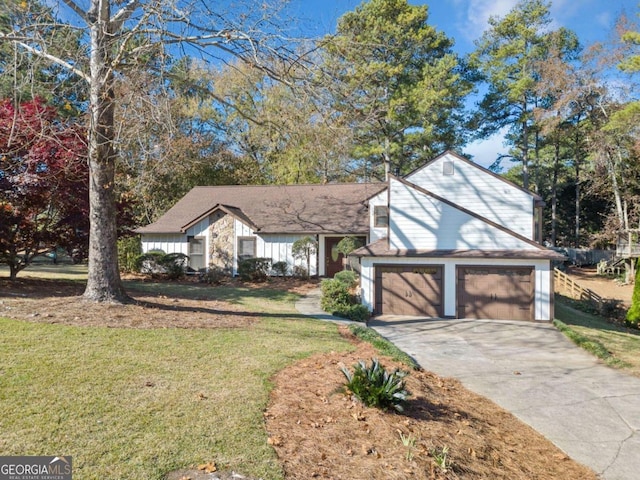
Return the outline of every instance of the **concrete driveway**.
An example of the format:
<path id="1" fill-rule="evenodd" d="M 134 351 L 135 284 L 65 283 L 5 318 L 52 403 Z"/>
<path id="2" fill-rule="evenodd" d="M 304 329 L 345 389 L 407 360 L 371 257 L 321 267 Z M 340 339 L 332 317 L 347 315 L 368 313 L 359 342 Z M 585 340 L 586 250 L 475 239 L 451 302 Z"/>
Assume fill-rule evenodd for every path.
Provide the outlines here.
<path id="1" fill-rule="evenodd" d="M 370 322 L 370 326 L 416 359 L 423 368 L 443 376 L 457 378 L 469 389 L 491 399 L 545 436 L 575 460 L 588 466 L 606 480 L 634 480 L 640 477 L 640 379 L 622 374 L 597 362 L 594 357 L 574 345 L 550 324 L 481 320 L 442 320 L 395 317 L 381 317 Z"/>

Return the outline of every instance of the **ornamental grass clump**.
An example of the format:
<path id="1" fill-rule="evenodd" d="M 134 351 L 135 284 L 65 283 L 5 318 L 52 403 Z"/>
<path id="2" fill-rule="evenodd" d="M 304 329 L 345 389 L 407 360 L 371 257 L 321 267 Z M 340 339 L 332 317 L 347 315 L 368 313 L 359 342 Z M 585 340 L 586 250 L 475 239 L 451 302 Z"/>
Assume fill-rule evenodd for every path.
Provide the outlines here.
<path id="1" fill-rule="evenodd" d="M 353 374 L 346 366 L 341 369 L 347 380 L 346 387 L 357 399 L 367 406 L 379 408 L 385 410 L 391 407 L 399 412 L 403 411 L 402 403 L 406 401 L 410 394 L 405 388 L 404 378 L 408 373 L 399 369 L 389 372 L 374 358 L 369 366 L 362 360 L 355 364 Z"/>

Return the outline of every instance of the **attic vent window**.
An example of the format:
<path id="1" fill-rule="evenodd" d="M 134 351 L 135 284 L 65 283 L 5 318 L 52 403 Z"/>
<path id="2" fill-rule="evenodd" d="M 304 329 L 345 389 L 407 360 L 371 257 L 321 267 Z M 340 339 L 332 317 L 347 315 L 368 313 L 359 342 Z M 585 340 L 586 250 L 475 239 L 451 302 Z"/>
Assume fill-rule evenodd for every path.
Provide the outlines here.
<path id="1" fill-rule="evenodd" d="M 454 162 L 452 161 L 444 161 L 443 164 L 443 175 L 453 175 L 454 173 Z"/>

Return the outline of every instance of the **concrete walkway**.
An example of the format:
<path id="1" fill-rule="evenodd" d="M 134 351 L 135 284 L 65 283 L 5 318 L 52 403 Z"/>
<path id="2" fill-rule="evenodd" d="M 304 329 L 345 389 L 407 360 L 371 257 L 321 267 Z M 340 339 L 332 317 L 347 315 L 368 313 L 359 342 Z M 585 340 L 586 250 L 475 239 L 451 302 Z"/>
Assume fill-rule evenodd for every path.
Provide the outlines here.
<path id="1" fill-rule="evenodd" d="M 338 317 L 325 312 L 320 308 L 321 291 L 319 288 L 311 291 L 295 303 L 295 307 L 299 313 L 312 317 L 333 322 L 340 324 L 360 323 L 362 326 L 362 322 L 353 322 L 344 318 Z"/>
<path id="2" fill-rule="evenodd" d="M 416 359 L 422 367 L 441 376 L 457 378 L 469 389 L 490 399 L 515 415 L 550 440 L 575 460 L 590 467 L 606 480 L 637 480 L 640 476 L 640 379 L 622 374 L 597 362 L 595 358 L 573 344 L 550 324 L 480 320 L 455 320 L 423 319 L 412 317 L 380 317 L 370 322 L 370 326 Z M 296 305 L 301 313 L 326 320 L 347 322 L 322 312 L 319 306 L 320 292 L 314 292 Z"/>

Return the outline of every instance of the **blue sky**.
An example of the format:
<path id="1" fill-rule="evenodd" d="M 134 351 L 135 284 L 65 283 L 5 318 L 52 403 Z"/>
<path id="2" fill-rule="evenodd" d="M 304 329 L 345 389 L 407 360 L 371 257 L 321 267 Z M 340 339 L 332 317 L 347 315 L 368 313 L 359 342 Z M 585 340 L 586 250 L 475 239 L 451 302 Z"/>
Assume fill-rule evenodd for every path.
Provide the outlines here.
<path id="1" fill-rule="evenodd" d="M 474 49 L 474 42 L 488 26 L 487 21 L 490 16 L 503 16 L 513 8 L 518 0 L 434 0 L 426 2 L 410 0 L 411 5 L 429 5 L 429 24 L 433 25 L 455 40 L 455 49 L 463 55 Z M 611 34 L 616 20 L 622 12 L 635 19 L 640 10 L 640 0 L 553 0 L 551 8 L 551 15 L 555 27 L 566 27 L 576 32 L 583 46 L 587 46 L 597 41 L 606 40 Z M 295 14 L 302 30 L 311 38 L 334 32 L 337 20 L 344 13 L 355 9 L 361 2 L 356 0 L 290 0 L 289 8 Z M 506 153 L 507 148 L 503 146 L 501 135 L 487 140 L 469 145 L 464 152 L 474 155 L 474 160 L 485 166 L 492 164 L 498 153 Z"/>
<path id="2" fill-rule="evenodd" d="M 434 0 L 427 2 L 410 0 L 410 4 L 429 6 L 429 22 L 456 40 L 456 47 L 460 52 L 465 53 L 473 49 L 473 41 L 478 38 L 487 27 L 487 19 L 491 16 L 503 16 L 513 8 L 518 0 Z M 552 0 L 551 15 L 556 27 L 563 26 L 574 30 L 585 45 L 604 38 L 610 33 L 616 19 L 620 13 L 625 12 L 630 16 L 636 15 L 639 11 L 640 0 Z M 355 9 L 362 2 L 355 0 L 290 0 L 290 6 L 310 36 L 321 35 L 334 31 L 338 18 L 344 13 Z"/>

